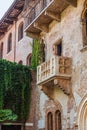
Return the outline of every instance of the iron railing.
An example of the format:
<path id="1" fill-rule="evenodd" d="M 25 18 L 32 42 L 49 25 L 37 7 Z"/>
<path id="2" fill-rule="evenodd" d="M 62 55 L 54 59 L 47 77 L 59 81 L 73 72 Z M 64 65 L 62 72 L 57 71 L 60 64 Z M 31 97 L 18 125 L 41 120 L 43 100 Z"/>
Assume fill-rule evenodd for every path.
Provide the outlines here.
<path id="1" fill-rule="evenodd" d="M 46 8 L 51 4 L 53 0 L 38 0 L 38 1 L 35 5 L 27 15 L 25 18 L 25 28 L 33 22 L 45 9 Z"/>

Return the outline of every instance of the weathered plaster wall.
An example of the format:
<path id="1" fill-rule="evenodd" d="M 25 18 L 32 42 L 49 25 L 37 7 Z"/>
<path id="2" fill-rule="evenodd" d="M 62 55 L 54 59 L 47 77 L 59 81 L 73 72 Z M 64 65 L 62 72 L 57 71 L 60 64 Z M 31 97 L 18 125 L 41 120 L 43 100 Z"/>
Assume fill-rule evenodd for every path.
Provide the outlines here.
<path id="1" fill-rule="evenodd" d="M 25 20 L 22 18 L 18 20 L 16 26 L 16 60 L 18 63 L 21 59 L 22 60 L 24 65 L 26 65 L 26 61 L 27 57 L 31 52 L 32 54 L 32 39 L 28 37 L 27 38 L 25 31 L 23 35 L 24 35 L 22 39 L 19 41 L 18 40 L 18 28 L 21 22 Z"/>
<path id="2" fill-rule="evenodd" d="M 0 41 L 1 42 L 5 43 L 4 44 L 3 51 L 3 58 L 11 61 L 14 62 L 14 61 L 18 63 L 21 59 L 22 60 L 24 65 L 26 65 L 26 61 L 27 57 L 32 51 L 32 45 L 31 47 L 32 39 L 28 37 L 27 37 L 25 32 L 24 31 L 23 37 L 19 42 L 18 39 L 18 28 L 21 22 L 24 22 L 24 19 L 21 17 L 20 16 L 17 22 L 14 22 L 14 23 L 8 30 L 4 36 Z M 12 34 L 12 49 L 7 55 L 7 47 L 8 37 L 11 32 Z"/>
<path id="3" fill-rule="evenodd" d="M 76 8 L 72 6 L 68 6 L 67 9 L 64 10 L 61 15 L 61 20 L 60 22 L 54 21 L 50 24 L 49 29 L 49 33 L 45 34 L 44 37 L 45 42 L 46 46 L 46 60 L 47 60 L 53 55 L 53 51 L 52 46 L 56 43 L 61 39 L 62 40 L 63 50 L 62 54 L 63 56 L 67 56 L 72 58 L 72 87 L 72 95 L 68 96 L 63 93 L 58 87 L 58 89 L 54 89 L 53 94 L 53 99 L 61 104 L 62 108 L 62 130 L 66 130 L 68 128 L 70 129 L 79 124 L 79 120 L 80 116 L 77 116 L 80 111 L 80 104 L 83 98 L 87 93 L 87 59 L 86 61 L 87 55 L 87 50 L 82 50 L 83 48 L 82 26 L 81 18 L 81 14 L 84 7 L 83 8 L 84 2 L 86 0 L 78 0 L 78 4 Z M 29 53 L 31 53 L 31 46 L 30 44 L 32 40 L 24 34 L 24 38 L 22 39 L 18 42 L 18 27 L 20 23 L 25 19 L 21 18 L 16 22 L 18 23 L 15 24 L 8 30 L 3 38 L 0 42 L 4 42 L 4 52 L 3 57 L 8 60 L 13 61 L 14 61 L 14 45 L 15 47 L 15 53 L 16 53 L 15 57 L 15 61 L 18 62 L 21 60 L 23 61 L 23 64 L 26 64 L 26 59 Z M 31 119 L 28 120 L 28 123 L 32 123 L 34 124 L 33 128 L 32 126 L 28 127 L 32 130 L 33 129 L 37 130 L 40 129 L 45 129 L 45 123 L 44 125 L 46 114 L 46 110 L 45 105 L 48 100 L 51 100 L 37 88 L 36 90 L 35 80 L 32 85 L 32 98 L 33 102 L 32 103 L 32 107 L 36 107 L 31 110 L 30 116 L 31 114 Z M 12 32 L 13 36 L 13 41 L 12 50 L 11 52 L 7 54 L 7 39 L 10 32 Z M 16 36 L 15 35 L 15 31 L 16 32 Z M 15 36 L 16 40 L 15 42 Z M 49 108 L 49 103 L 48 106 Z M 34 117 L 35 114 L 35 119 Z M 16 26 L 16 30 L 15 29 Z"/>
<path id="4" fill-rule="evenodd" d="M 82 28 L 81 16 L 84 6 L 84 1 L 86 0 L 78 0 L 78 3 L 77 8 L 70 6 L 66 9 L 65 9 L 61 15 L 61 20 L 60 22 L 54 21 L 50 24 L 49 29 L 49 33 L 45 34 L 43 38 L 44 38 L 46 45 L 46 60 L 48 60 L 53 54 L 53 49 L 52 51 L 53 44 L 57 43 L 60 39 L 62 40 L 63 50 L 62 54 L 63 56 L 67 56 L 72 58 L 72 87 L 72 96 L 70 97 L 68 97 L 58 90 L 55 89 L 54 96 L 53 95 L 54 100 L 58 100 L 62 106 L 63 108 L 63 116 L 66 115 L 67 124 L 67 128 L 63 128 L 64 130 L 68 128 L 74 128 L 76 120 L 75 120 L 77 116 L 78 110 L 79 105 L 82 99 L 87 93 L 87 59 L 86 61 L 87 54 L 87 50 L 83 51 L 82 52 L 83 47 L 83 43 Z M 69 108 L 69 112 L 68 114 L 68 110 Z M 68 122 L 69 120 L 69 124 L 68 126 Z"/>
<path id="5" fill-rule="evenodd" d="M 10 28 L 9 29 L 4 36 L 0 41 L 1 42 L 3 42 L 3 58 L 11 61 L 14 61 L 14 47 L 15 41 L 14 43 L 15 39 L 14 35 L 15 33 L 15 25 L 14 25 Z M 7 51 L 8 41 L 8 37 L 11 32 L 12 34 L 12 49 L 8 54 Z"/>

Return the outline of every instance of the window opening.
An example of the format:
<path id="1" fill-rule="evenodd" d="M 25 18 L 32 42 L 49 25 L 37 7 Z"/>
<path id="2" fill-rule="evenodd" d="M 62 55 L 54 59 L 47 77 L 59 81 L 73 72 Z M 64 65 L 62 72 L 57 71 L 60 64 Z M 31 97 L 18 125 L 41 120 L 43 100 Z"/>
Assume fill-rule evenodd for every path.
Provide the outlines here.
<path id="1" fill-rule="evenodd" d="M 7 53 L 9 53 L 11 51 L 12 47 L 12 34 L 11 32 L 8 38 L 8 46 Z"/>
<path id="2" fill-rule="evenodd" d="M 47 122 L 48 128 L 48 130 L 53 130 L 53 116 L 51 112 L 49 112 L 47 118 L 47 120 L 48 124 Z"/>

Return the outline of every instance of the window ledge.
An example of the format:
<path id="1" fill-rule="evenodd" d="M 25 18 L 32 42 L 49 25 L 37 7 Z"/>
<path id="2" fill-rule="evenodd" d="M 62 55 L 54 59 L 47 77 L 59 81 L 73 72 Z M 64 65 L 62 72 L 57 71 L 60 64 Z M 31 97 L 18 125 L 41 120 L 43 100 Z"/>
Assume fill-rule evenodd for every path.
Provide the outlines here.
<path id="1" fill-rule="evenodd" d="M 80 51 L 83 52 L 87 51 L 87 45 L 83 47 Z"/>

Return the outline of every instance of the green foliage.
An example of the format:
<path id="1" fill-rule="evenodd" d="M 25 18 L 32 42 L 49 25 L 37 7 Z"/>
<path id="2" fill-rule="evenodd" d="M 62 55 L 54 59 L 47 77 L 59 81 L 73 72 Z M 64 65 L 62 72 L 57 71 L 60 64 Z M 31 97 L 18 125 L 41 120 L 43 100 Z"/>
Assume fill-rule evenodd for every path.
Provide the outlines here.
<path id="1" fill-rule="evenodd" d="M 13 121 L 17 120 L 17 115 L 15 114 L 13 114 L 12 110 L 8 109 L 4 110 L 0 110 L 0 122 L 9 121 Z"/>
<path id="2" fill-rule="evenodd" d="M 39 63 L 39 54 L 40 44 L 39 40 L 35 39 L 33 40 L 32 53 L 32 63 L 31 67 L 34 69 L 36 69 Z"/>
<path id="3" fill-rule="evenodd" d="M 0 60 L 0 111 L 5 110 L 6 113 L 7 111 L 9 115 L 9 112 L 5 109 L 9 109 L 13 111 L 12 112 L 16 114 L 17 116 L 18 114 L 18 120 L 22 121 L 24 123 L 26 120 L 28 115 L 30 102 L 30 89 L 31 75 L 29 67 L 14 63 L 4 60 Z M 14 117 L 13 114 L 12 117 Z M 10 114 L 12 114 L 11 112 Z"/>

